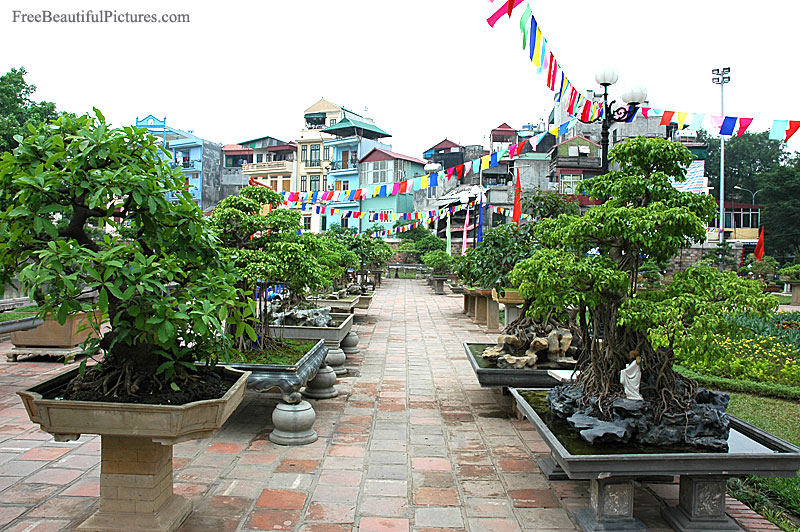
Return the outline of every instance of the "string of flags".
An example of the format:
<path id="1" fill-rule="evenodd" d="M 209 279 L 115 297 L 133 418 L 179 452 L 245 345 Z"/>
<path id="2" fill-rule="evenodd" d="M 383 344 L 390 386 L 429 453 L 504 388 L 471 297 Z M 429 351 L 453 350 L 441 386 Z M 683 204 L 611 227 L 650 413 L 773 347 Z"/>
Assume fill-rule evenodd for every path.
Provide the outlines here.
<path id="1" fill-rule="evenodd" d="M 522 35 L 522 49 L 529 48 L 529 57 L 539 74 L 546 72 L 546 83 L 549 89 L 555 93 L 555 101 L 564 103 L 564 108 L 571 117 L 578 118 L 583 122 L 590 122 L 603 117 L 605 110 L 602 102 L 594 102 L 574 87 L 553 53 L 548 47 L 547 39 L 543 35 L 539 24 L 534 16 L 529 3 L 527 3 L 520 19 L 520 31 Z M 661 117 L 660 125 L 678 124 L 678 129 L 685 129 L 697 131 L 704 128 L 723 136 L 742 136 L 754 121 L 754 117 L 722 116 L 704 113 L 685 112 L 647 107 L 638 107 L 635 113 L 627 120 L 631 122 L 640 115 L 646 118 Z M 769 139 L 787 141 L 800 129 L 800 120 L 780 120 L 772 120 L 769 130 Z M 512 11 L 526 0 L 509 0 L 486 20 L 492 28 L 506 13 L 510 19 Z"/>

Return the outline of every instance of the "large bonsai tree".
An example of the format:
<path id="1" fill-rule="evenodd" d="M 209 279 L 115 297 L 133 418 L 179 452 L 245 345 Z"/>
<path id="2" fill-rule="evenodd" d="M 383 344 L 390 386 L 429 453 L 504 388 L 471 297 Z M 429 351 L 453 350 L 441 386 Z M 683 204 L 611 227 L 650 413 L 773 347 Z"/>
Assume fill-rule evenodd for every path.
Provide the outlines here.
<path id="1" fill-rule="evenodd" d="M 52 123 L 29 127 L 28 137 L 15 136 L 19 146 L 0 160 L 0 195 L 6 207 L 0 214 L 0 282 L 7 282 L 16 274 L 27 291 L 44 293 L 41 314 L 51 312 L 62 324 L 69 315 L 98 308 L 108 319 L 109 326 L 100 339 L 90 340 L 86 350 L 92 355 L 105 352 L 102 361 L 74 381 L 69 393 L 108 400 L 148 401 L 148 396 L 169 384 L 175 390 L 203 386 L 193 364 L 198 360 L 212 361 L 227 351 L 229 343 L 223 335 L 223 321 L 235 322 L 231 311 L 235 296 L 234 279 L 220 259 L 217 243 L 203 215 L 186 191 L 181 170 L 171 169 L 156 137 L 133 127 L 111 129 L 97 109 L 94 116 L 62 116 Z M 97 304 L 78 299 L 86 290 L 98 291 Z M 123 226 L 133 236 L 128 240 L 119 234 Z M 59 228 L 59 219 L 68 221 Z"/>
<path id="2" fill-rule="evenodd" d="M 632 350 L 641 355 L 643 378 L 642 394 L 653 406 L 656 413 L 685 411 L 695 392 L 694 385 L 677 385 L 679 379 L 672 369 L 676 344 L 683 341 L 701 341 L 711 335 L 726 313 L 745 310 L 765 313 L 774 304 L 761 294 L 761 285 L 703 265 L 676 276 L 673 283 L 660 290 L 638 290 L 638 271 L 645 260 L 666 261 L 682 247 L 704 239 L 706 223 L 712 218 L 716 205 L 710 196 L 679 192 L 671 185 L 670 178 L 682 181 L 693 156 L 684 146 L 662 139 L 647 139 L 639 137 L 616 146 L 611 152 L 611 159 L 620 169 L 584 182 L 585 194 L 605 202 L 582 215 L 566 215 L 540 221 L 535 230 L 540 246 L 531 257 L 517 265 L 510 277 L 520 285 L 520 294 L 531 303 L 529 314 L 546 319 L 555 315 L 567 321 L 567 309 L 572 309 L 582 332 L 583 351 L 578 362 L 579 382 L 586 396 L 596 398 L 600 413 L 608 413 L 610 402 L 623 394 L 618 372 L 629 362 Z"/>

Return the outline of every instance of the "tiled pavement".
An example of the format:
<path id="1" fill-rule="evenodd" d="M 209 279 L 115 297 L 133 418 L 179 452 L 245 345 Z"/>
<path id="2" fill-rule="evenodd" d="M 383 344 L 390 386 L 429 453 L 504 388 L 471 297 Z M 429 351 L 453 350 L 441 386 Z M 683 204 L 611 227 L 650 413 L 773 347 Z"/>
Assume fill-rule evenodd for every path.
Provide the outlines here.
<path id="1" fill-rule="evenodd" d="M 509 396 L 480 388 L 462 351 L 461 342 L 492 340 L 461 314 L 460 296 L 435 296 L 422 281 L 388 279 L 376 295 L 369 311 L 356 311 L 361 354 L 348 359 L 349 374 L 337 382 L 340 398 L 316 401 L 318 442 L 302 447 L 278 447 L 267 440 L 275 398 L 250 392 L 232 418 L 212 439 L 182 443 L 174 447 L 175 490 L 195 500 L 195 510 L 181 531 L 289 530 L 305 532 L 516 531 L 556 532 L 576 530 L 570 511 L 587 503 L 587 482 L 548 482 L 537 469 L 536 455 L 548 449 L 529 424 L 511 417 Z M 15 532 L 46 532 L 72 529 L 94 509 L 99 489 L 99 438 L 85 434 L 78 442 L 58 443 L 31 424 L 15 392 L 65 368 L 60 363 L 30 359 L 8 364 L 3 354 L 12 346 L 0 343 L 0 524 Z M 663 500 L 676 502 L 676 485 L 639 486 L 636 496 L 636 515 L 655 532 L 669 531 L 658 513 Z M 777 530 L 735 501 L 728 511 L 750 530 Z"/>

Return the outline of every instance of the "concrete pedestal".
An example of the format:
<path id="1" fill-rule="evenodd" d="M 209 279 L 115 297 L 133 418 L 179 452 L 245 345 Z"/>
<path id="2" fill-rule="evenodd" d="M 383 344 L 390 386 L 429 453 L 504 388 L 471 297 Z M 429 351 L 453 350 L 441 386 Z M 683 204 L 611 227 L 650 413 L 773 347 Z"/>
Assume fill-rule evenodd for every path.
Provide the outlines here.
<path id="1" fill-rule="evenodd" d="M 336 397 L 340 394 L 334 387 L 336 380 L 336 375 L 333 369 L 324 362 L 313 379 L 309 380 L 305 388 L 302 392 L 302 395 L 314 399 L 327 399 Z"/>
<path id="2" fill-rule="evenodd" d="M 438 295 L 442 295 L 445 293 L 444 290 L 444 278 L 438 279 L 440 278 L 435 278 L 434 277 L 433 282 L 434 293 Z"/>
<path id="3" fill-rule="evenodd" d="M 341 342 L 340 346 L 345 355 L 356 355 L 360 353 L 358 346 L 359 338 L 356 333 L 351 331 L 344 338 Z"/>
<path id="4" fill-rule="evenodd" d="M 520 317 L 521 313 L 521 305 L 507 303 L 505 306 L 505 314 L 504 325 L 506 326 L 514 321 Z"/>
<path id="5" fill-rule="evenodd" d="M 634 491 L 633 479 L 609 478 L 611 479 L 592 479 L 590 486 L 590 504 L 588 508 L 582 508 L 575 511 L 574 516 L 580 528 L 585 532 L 648 532 L 648 528 L 637 519 L 633 517 Z"/>
<path id="6" fill-rule="evenodd" d="M 270 434 L 269 438 L 271 442 L 281 445 L 303 445 L 313 443 L 318 439 L 318 435 L 312 428 L 316 415 L 311 404 L 306 401 L 302 401 L 297 404 L 291 404 L 279 403 L 273 412 L 272 419 L 275 428 Z"/>
<path id="7" fill-rule="evenodd" d="M 499 304 L 494 299 L 485 297 L 483 298 L 486 302 L 487 311 L 486 320 L 486 328 L 488 333 L 496 333 L 500 332 L 499 313 Z"/>
<path id="8" fill-rule="evenodd" d="M 77 528 L 84 531 L 141 532 L 147 531 L 170 532 L 178 529 L 192 510 L 192 501 L 173 492 L 172 446 L 154 442 L 148 437 L 101 436 L 100 509 Z"/>
<path id="9" fill-rule="evenodd" d="M 343 365 L 346 359 L 346 355 L 340 346 L 340 342 L 334 339 L 327 339 L 323 341 L 328 349 L 328 353 L 325 359 L 325 363 L 332 368 L 336 375 L 343 375 L 347 373 L 347 369 Z"/>
<path id="10" fill-rule="evenodd" d="M 722 477 L 700 477 L 680 476 L 679 502 L 677 506 L 667 506 L 662 509 L 662 516 L 671 527 L 677 532 L 725 531 L 732 532 L 738 532 L 743 530 L 725 514 L 726 486 L 726 479 Z"/>
<path id="11" fill-rule="evenodd" d="M 480 295 L 476 295 L 474 299 L 475 299 L 475 309 L 473 318 L 473 322 L 481 325 L 486 324 L 487 318 L 487 298 Z"/>
<path id="12" fill-rule="evenodd" d="M 791 304 L 796 306 L 800 306 L 800 283 L 792 283 L 791 292 L 792 296 L 791 300 Z"/>
<path id="13" fill-rule="evenodd" d="M 62 359 L 67 363 L 73 363 L 76 356 L 83 352 L 82 347 L 63 348 L 51 347 L 13 347 L 7 354 L 7 362 L 16 362 L 19 356 L 44 356 Z"/>

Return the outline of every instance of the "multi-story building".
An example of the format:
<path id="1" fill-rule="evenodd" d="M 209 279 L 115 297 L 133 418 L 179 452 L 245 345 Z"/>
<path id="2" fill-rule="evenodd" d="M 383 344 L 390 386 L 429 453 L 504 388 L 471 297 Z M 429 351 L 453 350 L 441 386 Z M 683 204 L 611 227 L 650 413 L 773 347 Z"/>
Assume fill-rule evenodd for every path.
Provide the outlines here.
<path id="1" fill-rule="evenodd" d="M 222 145 L 197 137 L 190 131 L 185 131 L 166 125 L 166 118 L 160 120 L 152 115 L 148 115 L 142 119 L 136 118 L 136 127 L 142 127 L 161 139 L 164 146 L 170 153 L 171 166 L 181 168 L 185 177 L 187 190 L 191 193 L 193 199 L 205 212 L 213 209 L 220 200 L 222 187 L 221 174 Z"/>
<path id="2" fill-rule="evenodd" d="M 253 161 L 243 166 L 242 170 L 244 175 L 248 180 L 252 178 L 278 192 L 291 191 L 297 169 L 296 155 L 297 151 L 297 144 L 293 142 L 286 143 L 271 137 L 263 137 L 243 142 L 242 145 L 252 148 L 255 152 Z"/>
<path id="3" fill-rule="evenodd" d="M 391 136 L 367 119 L 358 119 L 354 117 L 347 117 L 322 131 L 334 137 L 325 140 L 323 144 L 323 153 L 329 154 L 332 160 L 327 175 L 327 181 L 321 189 L 344 191 L 359 188 L 359 160 L 374 149 L 392 150 L 390 145 L 377 140 Z M 348 227 L 361 227 L 360 220 L 344 218 L 340 214 L 330 215 L 320 221 L 322 230 L 333 223 Z M 332 209 L 361 211 L 361 199 L 349 201 L 332 202 L 328 205 Z"/>
<path id="4" fill-rule="evenodd" d="M 220 200 L 225 197 L 238 194 L 239 190 L 248 184 L 248 177 L 244 175 L 242 168 L 252 160 L 253 156 L 253 149 L 245 147 L 239 144 L 227 144 L 222 147 L 221 191 Z"/>
<path id="5" fill-rule="evenodd" d="M 414 206 L 413 193 L 392 194 L 395 184 L 424 175 L 426 161 L 393 152 L 376 146 L 358 161 L 359 187 L 369 190 L 371 197 L 362 201 L 359 210 L 368 212 L 369 217 L 359 219 L 359 232 L 378 224 L 384 229 L 389 229 L 393 227 L 395 222 L 392 217 L 399 214 L 413 212 Z M 375 214 L 384 215 L 385 219 L 376 221 L 372 219 Z M 375 187 L 379 187 L 378 196 L 374 194 Z"/>

